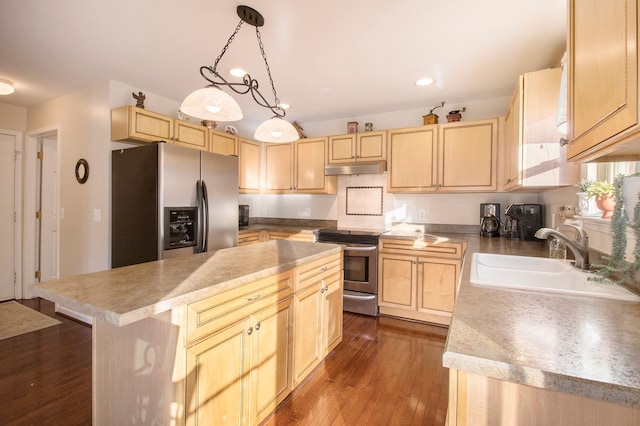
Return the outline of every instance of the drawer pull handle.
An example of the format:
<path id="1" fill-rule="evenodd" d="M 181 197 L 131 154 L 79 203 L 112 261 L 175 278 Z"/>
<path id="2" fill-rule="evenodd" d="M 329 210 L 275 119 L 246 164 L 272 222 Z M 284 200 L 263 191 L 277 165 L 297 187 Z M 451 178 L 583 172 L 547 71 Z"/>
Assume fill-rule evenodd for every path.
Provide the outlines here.
<path id="1" fill-rule="evenodd" d="M 260 296 L 260 294 L 257 294 L 251 297 L 246 299 L 248 301 L 252 301 L 258 299 Z"/>
<path id="2" fill-rule="evenodd" d="M 328 270 L 328 267 L 327 266 L 323 266 L 321 269 L 321 272 L 324 272 Z"/>

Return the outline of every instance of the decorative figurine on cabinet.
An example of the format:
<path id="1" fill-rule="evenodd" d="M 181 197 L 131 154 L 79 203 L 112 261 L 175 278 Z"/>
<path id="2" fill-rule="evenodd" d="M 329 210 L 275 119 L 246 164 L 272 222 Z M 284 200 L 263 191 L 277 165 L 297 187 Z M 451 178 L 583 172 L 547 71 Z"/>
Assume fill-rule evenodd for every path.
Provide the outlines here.
<path id="1" fill-rule="evenodd" d="M 434 110 L 440 107 L 444 107 L 445 101 L 442 101 L 441 104 L 434 107 L 430 110 L 429 114 L 423 116 L 423 124 L 425 125 L 434 124 L 438 124 L 438 120 L 439 116 L 434 113 Z"/>
<path id="2" fill-rule="evenodd" d="M 461 110 L 453 110 L 448 113 L 447 118 L 448 122 L 456 122 L 460 121 L 462 116 L 461 113 L 466 111 L 466 107 L 462 107 L 464 108 Z"/>
<path id="3" fill-rule="evenodd" d="M 136 107 L 144 109 L 145 108 L 144 103 L 146 97 L 143 92 L 139 91 L 137 95 L 136 94 L 132 92 L 132 95 L 135 100 L 136 98 Z"/>

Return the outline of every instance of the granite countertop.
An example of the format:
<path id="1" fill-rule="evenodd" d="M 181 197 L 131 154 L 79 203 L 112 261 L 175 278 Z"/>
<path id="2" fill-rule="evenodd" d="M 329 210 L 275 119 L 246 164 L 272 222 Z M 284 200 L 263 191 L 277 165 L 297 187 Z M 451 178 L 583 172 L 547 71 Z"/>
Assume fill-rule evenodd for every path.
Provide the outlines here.
<path id="1" fill-rule="evenodd" d="M 35 295 L 57 303 L 82 314 L 101 319 L 116 326 L 123 326 L 185 304 L 191 303 L 312 261 L 327 255 L 339 252 L 343 249 L 339 245 L 279 240 L 240 247 L 236 247 L 182 257 L 151 262 L 44 282 L 34 286 L 33 291 Z"/>
<path id="2" fill-rule="evenodd" d="M 640 347 L 640 303 L 508 289 L 495 289 L 473 285 L 469 282 L 471 255 L 475 252 L 483 252 L 546 257 L 546 244 L 534 241 L 513 241 L 502 238 L 485 238 L 470 234 L 458 295 L 443 357 L 443 366 L 511 382 L 633 406 L 640 407 L 640 357 L 637 352 Z"/>

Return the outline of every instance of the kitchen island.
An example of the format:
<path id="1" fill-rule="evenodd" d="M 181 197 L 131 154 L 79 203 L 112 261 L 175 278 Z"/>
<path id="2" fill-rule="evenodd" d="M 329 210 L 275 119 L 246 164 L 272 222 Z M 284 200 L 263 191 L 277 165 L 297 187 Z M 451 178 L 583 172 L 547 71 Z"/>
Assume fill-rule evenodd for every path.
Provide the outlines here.
<path id="1" fill-rule="evenodd" d="M 480 287 L 469 283 L 471 256 L 475 252 L 536 256 L 546 256 L 546 245 L 542 243 L 470 236 L 458 293 L 443 359 L 444 366 L 450 368 L 450 384 L 448 425 L 555 425 L 640 425 L 640 304 L 636 303 L 586 297 L 558 295 L 548 293 Z"/>
<path id="2" fill-rule="evenodd" d="M 338 245 L 289 241 L 270 241 L 264 243 L 135 265 L 42 283 L 34 287 L 34 294 L 93 318 L 93 424 L 193 424 L 221 416 L 246 424 L 257 424 L 340 342 L 342 334 L 342 248 Z"/>

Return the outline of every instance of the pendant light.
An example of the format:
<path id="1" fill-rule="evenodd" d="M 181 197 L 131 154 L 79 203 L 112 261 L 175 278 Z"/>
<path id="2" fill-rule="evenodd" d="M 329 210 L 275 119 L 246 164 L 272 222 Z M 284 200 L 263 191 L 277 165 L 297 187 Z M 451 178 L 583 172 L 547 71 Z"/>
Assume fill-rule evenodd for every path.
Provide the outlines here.
<path id="1" fill-rule="evenodd" d="M 254 134 L 255 139 L 265 142 L 280 142 L 282 143 L 295 141 L 299 139 L 299 134 L 292 124 L 278 117 L 274 117 L 259 125 Z"/>
<path id="2" fill-rule="evenodd" d="M 220 121 L 236 121 L 243 118 L 242 112 L 236 101 L 229 95 L 221 90 L 220 86 L 225 86 L 238 94 L 245 94 L 250 93 L 257 104 L 270 110 L 274 117 L 264 122 L 257 128 L 254 136 L 257 140 L 265 142 L 289 142 L 297 140 L 299 136 L 297 131 L 292 124 L 283 119 L 285 115 L 285 111 L 278 98 L 259 30 L 264 24 L 264 18 L 259 12 L 247 6 L 239 5 L 236 10 L 240 20 L 234 31 L 212 66 L 200 66 L 200 75 L 211 84 L 195 91 L 187 96 L 180 107 L 180 112 L 203 120 Z M 259 90 L 259 83 L 247 73 L 242 77 L 242 82 L 229 82 L 217 71 L 218 63 L 229 47 L 244 23 L 254 26 L 256 30 L 256 36 L 270 82 L 274 98 L 273 104 L 269 102 Z"/>
<path id="3" fill-rule="evenodd" d="M 7 95 L 12 94 L 15 90 L 11 81 L 1 78 L 0 79 L 0 95 Z"/>

